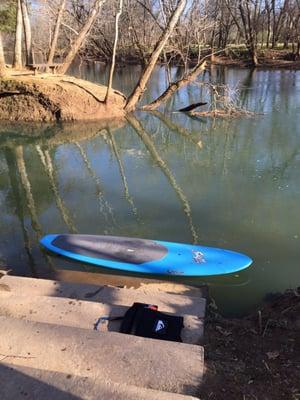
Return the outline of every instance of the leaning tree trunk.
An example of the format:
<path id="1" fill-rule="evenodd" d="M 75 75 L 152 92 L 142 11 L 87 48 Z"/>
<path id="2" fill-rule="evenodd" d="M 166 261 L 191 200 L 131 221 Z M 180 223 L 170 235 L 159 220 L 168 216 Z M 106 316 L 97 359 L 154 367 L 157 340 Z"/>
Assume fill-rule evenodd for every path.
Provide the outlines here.
<path id="1" fill-rule="evenodd" d="M 16 25 L 15 38 L 14 49 L 13 68 L 17 69 L 21 69 L 22 67 L 22 32 L 23 28 L 22 15 L 21 4 L 20 0 L 18 0 L 17 3 L 17 8 Z"/>
<path id="2" fill-rule="evenodd" d="M 157 108 L 160 104 L 164 102 L 168 99 L 178 90 L 192 81 L 205 69 L 206 63 L 206 59 L 202 59 L 197 65 L 194 69 L 193 69 L 185 76 L 181 79 L 169 85 L 169 87 L 155 100 L 149 104 L 141 108 L 144 110 L 153 110 Z"/>
<path id="3" fill-rule="evenodd" d="M 116 52 L 118 41 L 118 37 L 119 31 L 118 27 L 119 19 L 122 13 L 123 4 L 123 0 L 120 0 L 119 5 L 119 9 L 116 16 L 115 21 L 115 36 L 111 64 L 109 76 L 107 91 L 105 99 L 105 103 L 109 103 L 109 97 L 111 92 L 112 86 L 113 77 L 115 65 Z"/>
<path id="4" fill-rule="evenodd" d="M 179 0 L 178 4 L 170 19 L 166 28 L 156 45 L 154 50 L 151 55 L 148 64 L 144 70 L 134 90 L 128 99 L 125 108 L 126 111 L 130 112 L 135 109 L 137 104 L 144 92 L 149 79 L 159 57 L 163 49 L 174 29 L 177 23 L 179 18 L 183 11 L 186 5 L 187 0 Z"/>
<path id="5" fill-rule="evenodd" d="M 2 38 L 1 31 L 0 32 L 0 78 L 3 78 L 6 74 L 6 66 L 4 54 Z"/>
<path id="6" fill-rule="evenodd" d="M 59 33 L 59 31 L 63 14 L 65 8 L 66 0 L 62 0 L 60 6 L 56 22 L 53 36 L 53 40 L 52 40 L 50 49 L 47 62 L 48 65 L 53 63 L 53 61 L 56 49 Z"/>
<path id="7" fill-rule="evenodd" d="M 95 0 L 94 4 L 90 13 L 84 25 L 76 38 L 69 51 L 62 65 L 59 69 L 59 73 L 65 74 L 70 66 L 76 55 L 79 50 L 87 37 L 91 29 L 102 6 L 106 0 Z"/>
<path id="8" fill-rule="evenodd" d="M 249 53 L 251 58 L 251 62 L 254 67 L 258 66 L 259 64 L 259 63 L 257 55 L 257 50 L 255 45 L 251 45 L 249 49 Z"/>
<path id="9" fill-rule="evenodd" d="M 24 29 L 25 37 L 26 58 L 26 65 L 29 65 L 33 63 L 32 42 L 31 25 L 29 17 L 27 5 L 27 1 L 25 0 L 19 0 L 21 1 L 21 5 L 23 20 Z"/>

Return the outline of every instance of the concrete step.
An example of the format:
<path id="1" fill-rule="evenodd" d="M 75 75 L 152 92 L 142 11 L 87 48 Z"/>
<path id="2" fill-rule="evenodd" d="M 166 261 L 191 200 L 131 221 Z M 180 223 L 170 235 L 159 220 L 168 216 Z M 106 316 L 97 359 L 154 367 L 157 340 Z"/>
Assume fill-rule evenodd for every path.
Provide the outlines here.
<path id="1" fill-rule="evenodd" d="M 196 296 L 191 296 L 180 294 L 180 292 L 175 293 L 167 293 L 163 290 L 159 290 L 157 285 L 146 285 L 136 289 L 118 288 L 110 286 L 98 286 L 49 280 L 19 277 L 4 275 L 0 280 L 0 292 L 11 291 L 21 294 L 27 294 L 31 296 L 49 296 L 75 298 L 80 300 L 101 302 L 105 303 L 130 306 L 136 301 L 158 305 L 159 309 L 162 311 L 175 313 L 179 315 L 183 314 L 194 315 L 203 319 L 205 315 L 206 299 Z M 184 294 L 184 285 L 180 285 Z"/>
<path id="2" fill-rule="evenodd" d="M 124 305 L 129 306 L 136 302 L 148 303 L 158 305 L 159 310 L 173 313 L 179 315 L 183 315 L 185 314 L 197 316 L 199 318 L 204 318 L 205 314 L 206 300 L 200 297 L 188 296 L 177 294 L 165 293 L 161 291 L 156 291 L 152 292 L 146 289 L 148 287 L 137 289 L 118 288 L 114 287 L 106 286 L 99 293 L 99 297 L 100 301 L 109 303 L 110 304 Z"/>
<path id="3" fill-rule="evenodd" d="M 105 381 L 111 381 L 117 384 L 123 384 L 157 390 L 188 395 L 197 395 L 198 389 L 203 377 L 203 347 L 181 343 L 148 339 L 112 332 L 98 332 L 77 328 L 40 323 L 5 317 L 0 317 L 0 351 L 2 364 L 16 367 L 24 367 L 81 377 L 86 377 L 98 382 Z"/>
<path id="4" fill-rule="evenodd" d="M 26 399 L 35 400 L 76 400 L 80 399 L 91 400 L 190 400 L 197 400 L 196 397 L 189 396 L 159 391 L 123 384 L 117 384 L 110 381 L 98 380 L 91 378 L 51 371 L 12 365 L 8 363 L 5 365 L 0 365 L 0 377 L 1 381 L 0 390 L 0 398 L 4 400 L 22 400 Z"/>
<path id="5" fill-rule="evenodd" d="M 196 287 L 166 280 L 150 279 L 144 276 L 136 277 L 123 275 L 109 274 L 104 274 L 102 271 L 101 274 L 97 274 L 85 271 L 65 270 L 60 269 L 55 271 L 55 280 L 73 283 L 86 284 L 101 286 L 105 285 L 119 287 L 135 288 L 146 287 L 152 291 L 162 291 L 175 294 L 175 293 L 182 294 L 189 296 L 193 296 L 207 298 L 208 296 L 208 287 L 204 285 Z"/>
<path id="6" fill-rule="evenodd" d="M 19 295 L 14 292 L 0 292 L 0 315 L 32 321 L 62 325 L 92 330 L 100 317 L 116 317 L 123 316 L 129 307 L 121 305 L 115 305 L 56 297 Z M 184 343 L 197 344 L 201 343 L 203 336 L 203 320 L 195 316 L 183 315 L 184 319 L 184 328 L 181 336 Z M 121 321 L 110 321 L 108 324 L 103 326 L 104 330 L 119 332 Z"/>

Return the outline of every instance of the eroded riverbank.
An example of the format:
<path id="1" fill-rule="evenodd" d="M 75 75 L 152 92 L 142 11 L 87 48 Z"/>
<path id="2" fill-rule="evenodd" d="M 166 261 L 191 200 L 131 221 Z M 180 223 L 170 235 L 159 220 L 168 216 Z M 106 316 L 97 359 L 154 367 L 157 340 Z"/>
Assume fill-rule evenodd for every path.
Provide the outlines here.
<path id="1" fill-rule="evenodd" d="M 0 81 L 0 119 L 14 121 L 41 121 L 45 122 L 54 121 L 58 121 L 99 120 L 113 118 L 120 118 L 124 117 L 125 96 L 120 92 L 115 90 L 111 93 L 109 104 L 106 104 L 105 99 L 107 88 L 106 86 L 93 83 L 85 80 L 63 75 L 40 74 L 35 76 L 27 73 L 23 74 L 20 73 L 16 74 L 12 73 Z"/>

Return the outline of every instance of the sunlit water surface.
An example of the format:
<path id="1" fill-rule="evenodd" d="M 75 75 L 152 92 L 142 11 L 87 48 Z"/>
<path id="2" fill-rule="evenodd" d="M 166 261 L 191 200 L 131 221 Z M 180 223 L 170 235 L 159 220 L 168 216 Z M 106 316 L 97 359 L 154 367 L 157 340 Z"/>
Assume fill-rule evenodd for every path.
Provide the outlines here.
<path id="1" fill-rule="evenodd" d="M 121 235 L 209 245 L 241 251 L 254 258 L 254 265 L 240 273 L 224 277 L 186 279 L 184 282 L 200 285 L 209 282 L 212 294 L 221 312 L 238 315 L 256 308 L 266 295 L 299 285 L 300 233 L 299 201 L 300 197 L 300 73 L 296 71 L 272 70 L 224 69 L 214 68 L 200 80 L 216 83 L 226 83 L 239 90 L 243 107 L 259 113 L 256 117 L 212 120 L 207 118 L 195 119 L 181 113 L 171 112 L 183 106 L 206 99 L 207 92 L 198 85 L 191 85 L 181 91 L 158 113 L 139 112 L 135 114 L 138 130 L 129 123 L 116 122 L 104 127 L 98 123 L 82 123 L 55 125 L 21 125 L 5 128 L 2 122 L 0 142 L 0 199 L 2 214 L 0 229 L 0 255 L 2 265 L 10 267 L 17 275 L 54 277 L 57 269 L 70 269 L 100 273 L 107 270 L 87 266 L 51 256 L 40 249 L 38 239 L 45 233 L 70 232 Z M 139 74 L 139 67 L 120 68 L 116 74 L 114 87 L 128 94 L 133 87 Z M 74 74 L 97 82 L 106 82 L 107 71 L 98 65 L 72 69 Z M 148 101 L 161 93 L 165 86 L 165 70 L 156 69 L 144 101 Z M 173 69 L 174 78 L 179 72 Z"/>

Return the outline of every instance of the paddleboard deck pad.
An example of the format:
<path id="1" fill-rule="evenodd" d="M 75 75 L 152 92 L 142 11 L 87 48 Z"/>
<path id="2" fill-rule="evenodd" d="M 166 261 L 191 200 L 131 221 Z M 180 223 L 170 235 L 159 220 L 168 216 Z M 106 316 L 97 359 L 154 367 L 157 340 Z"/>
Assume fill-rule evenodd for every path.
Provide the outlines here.
<path id="1" fill-rule="evenodd" d="M 189 276 L 202 276 L 219 275 L 233 273 L 244 269 L 251 265 L 252 261 L 248 256 L 235 252 L 218 248 L 178 243 L 135 238 L 107 236 L 69 234 L 51 234 L 43 237 L 40 242 L 47 249 L 55 253 L 78 261 L 108 268 L 138 273 L 151 274 Z"/>

